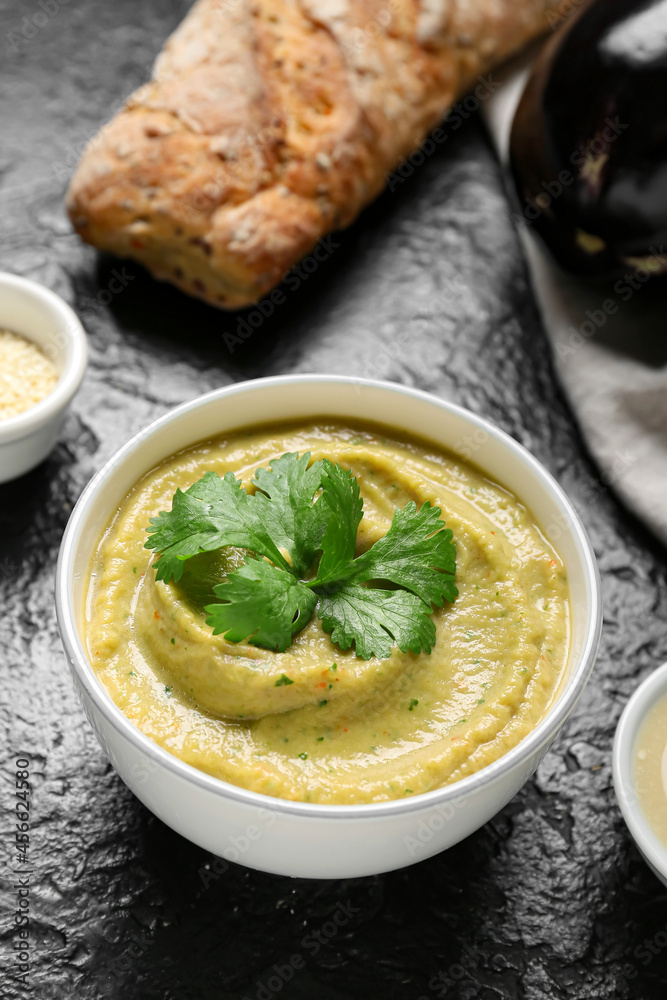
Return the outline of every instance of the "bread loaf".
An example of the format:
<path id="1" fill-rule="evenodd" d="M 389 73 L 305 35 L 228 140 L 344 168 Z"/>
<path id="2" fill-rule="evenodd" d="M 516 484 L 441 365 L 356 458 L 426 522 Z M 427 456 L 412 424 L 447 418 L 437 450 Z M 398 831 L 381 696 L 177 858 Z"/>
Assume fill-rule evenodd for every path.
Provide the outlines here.
<path id="1" fill-rule="evenodd" d="M 72 222 L 83 239 L 97 247 L 141 262 L 155 275 L 223 309 L 250 305 L 277 284 L 286 272 L 328 232 L 348 225 L 383 188 L 388 172 L 421 143 L 451 105 L 495 65 L 548 27 L 547 14 L 556 8 L 553 0 L 199 0 L 166 44 L 156 62 L 152 80 L 129 97 L 127 104 L 88 146 L 71 182 L 67 203 Z"/>

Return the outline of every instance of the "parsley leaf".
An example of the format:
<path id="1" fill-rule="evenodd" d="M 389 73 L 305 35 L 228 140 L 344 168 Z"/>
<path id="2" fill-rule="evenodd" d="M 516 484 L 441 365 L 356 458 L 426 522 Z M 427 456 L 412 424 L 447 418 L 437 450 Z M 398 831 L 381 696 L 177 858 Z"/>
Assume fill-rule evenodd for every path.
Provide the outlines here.
<path id="1" fill-rule="evenodd" d="M 252 499 L 253 505 L 257 510 L 267 531 L 278 547 L 288 549 L 294 571 L 299 575 L 304 575 L 308 570 L 321 543 L 329 514 L 328 508 L 323 505 L 320 498 L 313 500 L 322 479 L 323 463 L 318 461 L 309 465 L 311 454 L 307 452 L 300 456 L 296 453 L 288 453 L 272 461 L 269 469 L 258 468 L 253 483 L 258 491 Z"/>
<path id="2" fill-rule="evenodd" d="M 357 529 L 363 514 L 363 502 L 360 496 L 359 483 L 349 470 L 346 470 L 326 458 L 323 463 L 322 494 L 320 501 L 328 511 L 329 517 L 322 543 L 322 556 L 318 570 L 318 576 L 311 586 L 323 586 L 344 576 L 349 564 L 353 560 L 356 544 Z"/>
<path id="3" fill-rule="evenodd" d="M 167 582 L 172 576 L 177 583 L 183 572 L 183 561 L 197 554 L 226 546 L 247 548 L 270 559 L 278 566 L 289 568 L 288 564 L 263 522 L 259 511 L 232 472 L 227 472 L 223 479 L 211 470 L 184 492 L 177 489 L 170 512 L 162 512 L 151 520 L 151 526 L 146 529 L 152 536 L 145 544 L 146 548 L 157 550 L 162 554 L 155 564 L 157 579 Z"/>
<path id="4" fill-rule="evenodd" d="M 146 547 L 161 552 L 155 564 L 157 580 L 178 582 L 183 574 L 185 559 L 228 546 L 250 550 L 248 561 L 211 588 L 221 603 L 206 604 L 207 624 L 233 642 L 244 641 L 283 652 L 317 609 L 325 630 L 343 650 L 354 644 L 358 657 L 388 657 L 394 644 L 404 651 L 430 653 L 435 641 L 435 626 L 431 617 L 433 607 L 455 599 L 455 550 L 451 530 L 445 527 L 439 508 L 427 502 L 418 510 L 414 501 L 395 511 L 389 531 L 356 559 L 356 537 L 364 509 L 358 481 L 352 473 L 327 459 L 311 463 L 310 453 L 288 453 L 255 472 L 255 493 L 248 495 L 231 471 L 221 478 L 211 471 L 186 491 L 176 490 L 171 510 L 151 519 Z M 304 579 L 313 569 L 317 554 L 321 553 L 316 578 Z M 193 565 L 195 576 L 203 571 Z"/>
<path id="5" fill-rule="evenodd" d="M 369 549 L 355 560 L 353 578 L 355 582 L 378 580 L 389 581 L 414 593 L 426 602 L 441 606 L 445 600 L 452 602 L 459 593 L 454 583 L 456 552 L 452 540 L 452 530 L 446 529 L 440 517 L 440 509 L 427 502 L 418 511 L 415 502 L 411 501 L 402 509 L 396 508 L 389 531 Z"/>
<path id="6" fill-rule="evenodd" d="M 347 584 L 333 594 L 323 597 L 318 614 L 322 621 L 324 629 L 331 634 L 331 638 L 344 650 L 350 647 L 354 641 L 357 656 L 367 659 L 373 656 L 385 658 L 391 655 L 391 648 L 394 643 L 403 651 L 418 653 L 423 650 L 430 654 L 436 638 L 435 626 L 431 617 L 431 607 L 415 595 L 403 590 L 389 591 Z"/>
<path id="7" fill-rule="evenodd" d="M 226 603 L 209 604 L 204 610 L 209 614 L 206 623 L 213 628 L 213 635 L 224 634 L 229 641 L 239 642 L 247 638 L 253 644 L 284 652 L 290 644 L 293 634 L 301 630 L 311 618 L 317 602 L 316 595 L 290 573 L 262 559 L 251 559 L 229 575 L 226 582 L 217 585 L 213 588 L 216 596 Z"/>

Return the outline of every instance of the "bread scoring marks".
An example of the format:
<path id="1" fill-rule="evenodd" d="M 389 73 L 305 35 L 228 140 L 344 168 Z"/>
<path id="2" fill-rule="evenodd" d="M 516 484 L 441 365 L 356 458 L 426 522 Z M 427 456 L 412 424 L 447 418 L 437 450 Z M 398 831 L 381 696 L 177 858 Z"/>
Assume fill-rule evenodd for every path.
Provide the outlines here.
<path id="1" fill-rule="evenodd" d="M 334 22 L 346 18 L 349 13 L 349 4 L 348 0 L 302 0 L 301 4 L 302 8 L 306 11 L 311 20 L 318 22 L 326 26 L 331 30 Z"/>
<path id="2" fill-rule="evenodd" d="M 417 20 L 417 42 L 422 43 L 428 43 L 443 35 L 447 24 L 449 20 L 450 6 L 449 0 L 419 0 L 419 10 Z"/>
<path id="3" fill-rule="evenodd" d="M 386 0 L 387 8 L 373 18 L 360 0 L 353 4 L 346 0 L 298 0 L 302 13 L 314 25 L 324 29 L 338 46 L 343 62 L 351 73 L 351 86 L 359 100 L 360 75 L 368 74 L 369 80 L 364 83 L 365 88 L 369 86 L 369 82 L 385 72 L 385 67 L 378 50 L 379 44 L 378 37 L 392 18 L 391 8 L 407 0 Z"/>

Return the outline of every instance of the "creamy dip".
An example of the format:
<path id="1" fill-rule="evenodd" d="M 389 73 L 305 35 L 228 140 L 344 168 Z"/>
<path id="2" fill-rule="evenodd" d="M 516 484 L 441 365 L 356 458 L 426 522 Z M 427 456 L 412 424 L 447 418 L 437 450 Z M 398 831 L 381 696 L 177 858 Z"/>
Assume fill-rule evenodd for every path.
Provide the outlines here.
<path id="1" fill-rule="evenodd" d="M 640 728 L 636 744 L 635 763 L 635 785 L 640 804 L 655 834 L 667 847 L 667 696 L 663 696 L 652 708 Z"/>
<path id="2" fill-rule="evenodd" d="M 301 425 L 252 428 L 197 445 L 164 461 L 135 486 L 115 515 L 94 552 L 87 595 L 85 635 L 91 663 L 115 702 L 139 729 L 181 760 L 220 778 L 270 796 L 323 803 L 362 803 L 415 795 L 455 781 L 497 759 L 532 731 L 551 705 L 564 670 L 569 644 L 568 589 L 562 562 L 525 507 L 512 494 L 463 461 L 429 443 L 375 425 L 345 425 L 323 418 Z M 221 475 L 232 469 L 249 492 L 256 468 L 287 452 L 311 452 L 313 461 L 326 457 L 351 470 L 359 480 L 365 511 L 357 536 L 357 552 L 363 551 L 389 529 L 394 509 L 413 501 L 438 505 L 456 543 L 458 599 L 433 612 L 438 639 L 431 654 L 404 653 L 395 648 L 387 660 L 363 660 L 333 645 L 316 614 L 283 654 L 214 636 L 204 620 L 203 605 L 216 600 L 210 588 L 244 556 L 232 549 L 191 558 L 180 584 L 156 582 L 152 565 L 156 556 L 143 547 L 150 518 L 170 507 L 175 489 L 188 487 L 210 469 Z"/>

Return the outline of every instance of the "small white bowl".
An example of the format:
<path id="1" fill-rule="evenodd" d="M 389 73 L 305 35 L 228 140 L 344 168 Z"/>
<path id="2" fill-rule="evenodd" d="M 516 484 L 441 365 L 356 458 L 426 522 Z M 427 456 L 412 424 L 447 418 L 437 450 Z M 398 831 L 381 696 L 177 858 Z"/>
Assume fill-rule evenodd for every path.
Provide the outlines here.
<path id="1" fill-rule="evenodd" d="M 304 375 L 255 380 L 214 391 L 168 413 L 130 441 L 91 481 L 74 509 L 62 541 L 56 577 L 56 603 L 61 636 L 74 680 L 102 747 L 121 777 L 148 808 L 179 833 L 224 860 L 216 862 L 216 875 L 230 861 L 284 875 L 330 878 L 363 876 L 396 869 L 427 858 L 460 841 L 496 815 L 533 773 L 581 694 L 595 660 L 602 618 L 599 577 L 592 549 L 577 514 L 557 483 L 525 449 L 490 423 L 461 408 L 430 395 L 395 384 L 332 376 Z M 393 426 L 470 457 L 493 479 L 506 485 L 528 506 L 545 534 L 553 540 L 563 558 L 570 585 L 573 637 L 565 677 L 551 710 L 527 737 L 499 759 L 457 783 L 408 799 L 357 805 L 327 805 L 274 798 L 224 782 L 183 763 L 144 735 L 116 706 L 91 667 L 82 639 L 85 594 L 90 556 L 114 511 L 140 477 L 163 459 L 203 439 L 251 424 L 314 418 L 324 415 L 351 420 L 371 420 Z"/>
<path id="2" fill-rule="evenodd" d="M 667 886 L 667 848 L 653 831 L 639 801 L 634 780 L 634 769 L 638 734 L 649 712 L 660 698 L 667 695 L 667 663 L 664 663 L 641 683 L 628 702 L 618 723 L 613 748 L 613 776 L 616 794 L 625 821 L 643 857 L 660 880 Z"/>
<path id="3" fill-rule="evenodd" d="M 20 414 L 0 421 L 0 483 L 19 477 L 40 463 L 51 451 L 59 435 L 68 408 L 81 383 L 86 368 L 87 354 L 86 334 L 75 313 L 59 296 L 33 281 L 0 271 L 0 327 L 24 336 L 42 348 L 59 373 L 59 379 L 53 391 L 41 401 Z"/>

